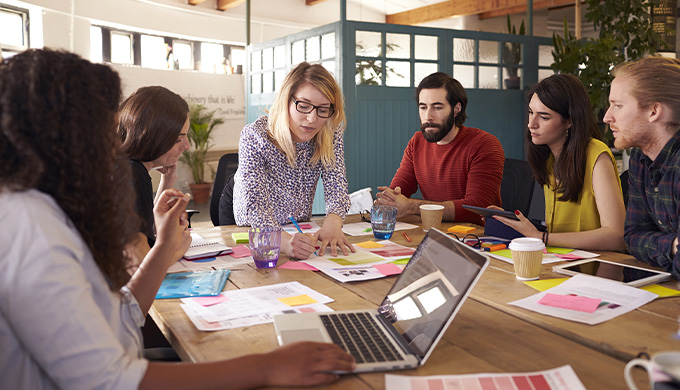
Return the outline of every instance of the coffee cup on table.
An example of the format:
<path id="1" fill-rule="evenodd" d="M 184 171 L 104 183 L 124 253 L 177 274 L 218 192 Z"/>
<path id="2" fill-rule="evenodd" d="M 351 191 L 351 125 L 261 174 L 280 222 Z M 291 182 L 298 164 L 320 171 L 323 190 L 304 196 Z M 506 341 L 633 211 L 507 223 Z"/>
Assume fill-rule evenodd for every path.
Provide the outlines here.
<path id="1" fill-rule="evenodd" d="M 650 360 L 637 358 L 629 361 L 624 370 L 624 378 L 629 389 L 632 390 L 638 390 L 634 382 L 632 375 L 632 369 L 637 366 L 643 368 L 648 372 L 650 388 L 654 389 L 658 388 L 660 383 L 664 382 L 675 383 L 680 380 L 680 351 L 670 351 L 668 352 L 660 352 L 653 355 Z"/>
<path id="2" fill-rule="evenodd" d="M 423 231 L 429 231 L 430 228 L 440 228 L 441 226 L 443 216 L 444 206 L 431 204 L 420 205 L 420 211 L 422 223 Z"/>
<path id="3" fill-rule="evenodd" d="M 539 279 L 541 265 L 543 254 L 545 247 L 543 241 L 537 238 L 523 237 L 512 239 L 509 245 L 511 251 L 516 277 L 519 280 L 535 280 Z"/>

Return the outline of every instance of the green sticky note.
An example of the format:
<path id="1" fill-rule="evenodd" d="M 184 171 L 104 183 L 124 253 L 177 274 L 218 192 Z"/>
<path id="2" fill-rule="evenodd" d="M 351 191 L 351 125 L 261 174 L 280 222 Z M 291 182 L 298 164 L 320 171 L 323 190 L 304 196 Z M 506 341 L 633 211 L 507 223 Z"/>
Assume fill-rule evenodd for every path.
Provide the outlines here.
<path id="1" fill-rule="evenodd" d="M 247 232 L 235 232 L 233 233 L 232 234 L 232 238 L 235 242 L 236 243 L 248 243 L 249 241 L 249 233 Z"/>
<path id="2" fill-rule="evenodd" d="M 548 253 L 563 254 L 567 254 L 574 251 L 574 249 L 548 246 L 546 249 Z"/>
<path id="3" fill-rule="evenodd" d="M 399 265 L 406 265 L 410 259 L 411 258 L 403 258 L 391 262 L 392 264 Z"/>

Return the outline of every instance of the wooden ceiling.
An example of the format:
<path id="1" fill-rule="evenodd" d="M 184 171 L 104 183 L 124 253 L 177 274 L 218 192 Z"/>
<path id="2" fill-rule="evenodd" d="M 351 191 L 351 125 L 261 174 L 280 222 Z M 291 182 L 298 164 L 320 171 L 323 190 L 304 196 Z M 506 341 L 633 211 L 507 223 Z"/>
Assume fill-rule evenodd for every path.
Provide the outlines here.
<path id="1" fill-rule="evenodd" d="M 483 19 L 511 14 L 523 13 L 527 12 L 527 0 L 447 0 L 442 2 L 421 7 L 398 13 L 386 15 L 386 23 L 395 24 L 413 25 L 456 16 L 473 15 L 478 15 L 480 19 Z M 574 4 L 576 0 L 534 0 L 533 9 L 538 10 Z M 242 4 L 246 0 L 216 0 L 216 9 L 226 10 Z M 307 6 L 312 6 L 327 0 L 305 0 Z M 207 0 L 188 0 L 188 4 L 195 5 L 205 2 Z"/>

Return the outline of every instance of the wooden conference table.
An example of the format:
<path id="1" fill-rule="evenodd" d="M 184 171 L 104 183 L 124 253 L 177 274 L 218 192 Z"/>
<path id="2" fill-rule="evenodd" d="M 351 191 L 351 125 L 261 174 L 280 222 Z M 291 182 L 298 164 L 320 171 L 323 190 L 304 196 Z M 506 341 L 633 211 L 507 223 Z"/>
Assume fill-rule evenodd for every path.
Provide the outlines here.
<path id="1" fill-rule="evenodd" d="M 626 362 L 642 352 L 650 353 L 669 350 L 680 350 L 680 342 L 672 337 L 679 329 L 680 297 L 658 299 L 631 312 L 601 324 L 592 326 L 543 315 L 510 305 L 508 302 L 535 294 L 535 290 L 516 280 L 512 265 L 492 258 L 489 266 L 427 362 L 417 369 L 391 373 L 405 375 L 447 375 L 492 372 L 526 372 L 551 369 L 567 364 L 571 365 L 587 389 L 626 389 L 622 375 Z M 214 361 L 270 351 L 278 346 L 273 325 L 269 324 L 212 332 L 198 331 L 179 306 L 179 299 L 155 300 L 150 313 L 183 361 L 198 362 Z M 397 276 L 362 282 L 339 283 L 320 272 L 278 269 L 260 270 L 249 264 L 235 267 L 224 290 L 230 290 L 297 281 L 336 300 L 327 305 L 336 310 L 378 307 Z M 327 389 L 384 389 L 384 372 L 353 375 L 346 375 Z M 235 231 L 248 231 L 245 227 L 223 226 L 212 228 L 199 228 L 194 231 L 207 239 L 222 240 L 226 245 L 235 246 L 230 234 Z M 416 246 L 425 235 L 420 228 L 406 231 L 413 241 L 408 243 L 400 231 L 394 234 L 392 241 L 405 246 Z M 628 263 L 636 261 L 631 257 L 620 253 L 601 252 L 601 258 Z M 646 374 L 640 370 L 634 375 L 639 388 L 648 388 Z M 562 277 L 552 272 L 552 264 L 542 266 L 541 278 Z M 350 243 L 371 240 L 372 236 L 349 237 Z M 359 215 L 347 216 L 346 223 L 359 222 Z M 676 282 L 665 282 L 666 287 L 677 288 Z M 404 222 L 420 224 L 418 217 Z M 289 260 L 282 254 L 279 264 Z M 455 224 L 443 223 L 442 230 Z M 478 229 L 473 234 L 482 235 L 484 230 Z"/>

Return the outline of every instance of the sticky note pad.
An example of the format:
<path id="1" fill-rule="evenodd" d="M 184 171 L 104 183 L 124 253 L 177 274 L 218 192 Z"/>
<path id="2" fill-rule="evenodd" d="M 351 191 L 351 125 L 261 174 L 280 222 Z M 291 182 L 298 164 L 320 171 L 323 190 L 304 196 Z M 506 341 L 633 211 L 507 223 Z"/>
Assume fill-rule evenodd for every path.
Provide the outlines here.
<path id="1" fill-rule="evenodd" d="M 295 306 L 311 304 L 318 303 L 316 300 L 305 294 L 302 295 L 282 298 L 278 298 L 279 301 L 289 306 Z"/>
<path id="2" fill-rule="evenodd" d="M 377 248 L 381 248 L 385 246 L 383 245 L 373 241 L 364 241 L 366 242 L 357 243 L 353 245 L 368 249 Z"/>
<path id="3" fill-rule="evenodd" d="M 476 227 L 465 226 L 461 225 L 456 225 L 451 227 L 450 226 L 447 230 L 448 232 L 455 233 L 466 234 L 472 231 L 476 230 Z"/>
<path id="4" fill-rule="evenodd" d="M 654 284 L 646 286 L 640 287 L 640 289 L 651 292 L 657 294 L 661 298 L 667 297 L 676 296 L 680 295 L 680 291 L 664 287 L 657 284 Z"/>
<path id="5" fill-rule="evenodd" d="M 545 291 L 558 285 L 569 279 L 567 278 L 554 278 L 552 279 L 543 279 L 532 281 L 525 281 L 524 283 L 529 286 L 539 291 Z"/>
<path id="6" fill-rule="evenodd" d="M 398 266 L 398 265 L 391 263 L 387 263 L 385 264 L 378 264 L 374 265 L 374 269 L 375 268 L 381 273 L 386 276 L 394 275 L 396 274 L 400 274 L 403 270 L 403 268 Z"/>
<path id="7" fill-rule="evenodd" d="M 584 312 L 589 313 L 593 313 L 598 307 L 602 300 L 600 299 L 586 297 L 573 295 L 563 295 L 546 293 L 546 295 L 537 302 L 540 304 L 553 307 Z"/>
<path id="8" fill-rule="evenodd" d="M 231 234 L 233 239 L 236 243 L 248 243 L 249 241 L 249 233 L 247 232 L 235 232 Z"/>

